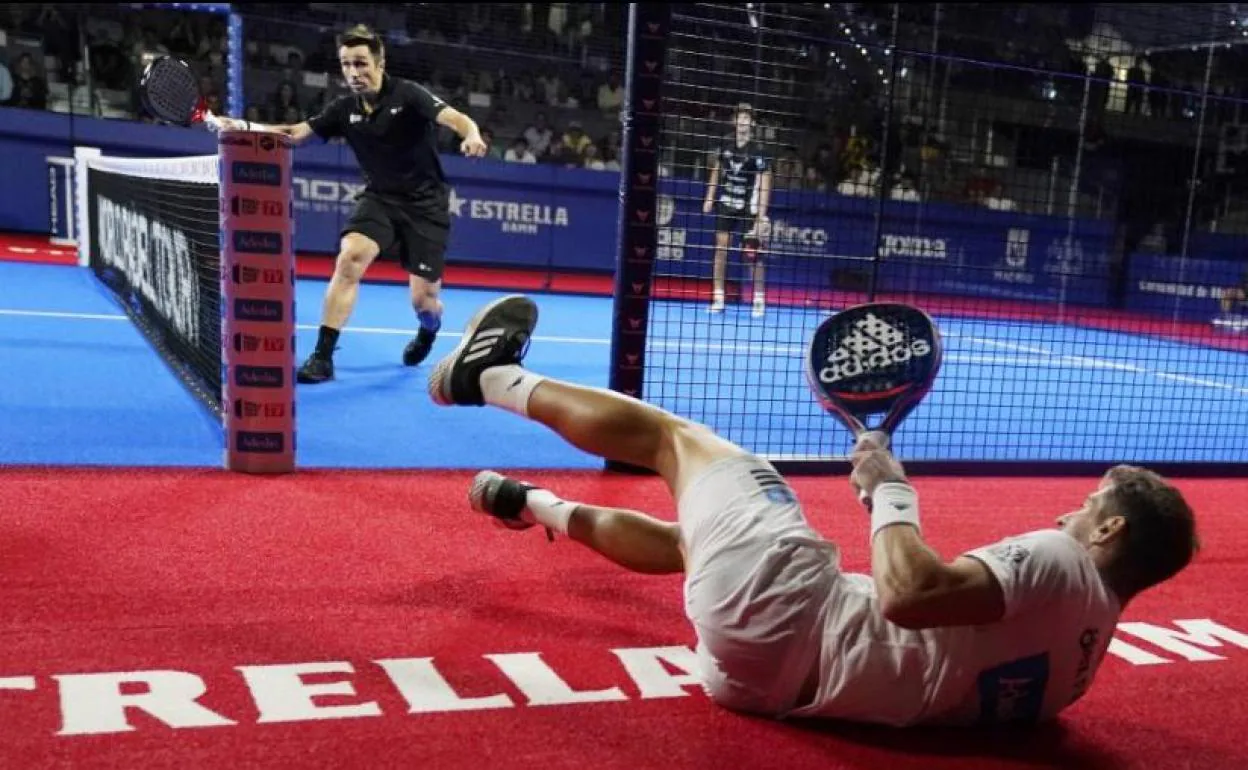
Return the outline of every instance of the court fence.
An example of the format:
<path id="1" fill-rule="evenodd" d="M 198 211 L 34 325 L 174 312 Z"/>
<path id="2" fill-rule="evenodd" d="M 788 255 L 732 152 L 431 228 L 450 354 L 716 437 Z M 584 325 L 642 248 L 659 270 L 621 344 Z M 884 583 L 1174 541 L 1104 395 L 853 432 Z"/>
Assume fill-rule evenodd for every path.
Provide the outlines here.
<path id="1" fill-rule="evenodd" d="M 629 17 L 611 386 L 702 423 L 791 471 L 844 469 L 849 436 L 815 406 L 800 370 L 811 333 L 828 313 L 862 302 L 893 300 L 916 304 L 938 320 L 950 353 L 933 392 L 897 432 L 898 455 L 931 472 L 1095 472 L 1114 462 L 1144 463 L 1186 473 L 1242 473 L 1248 450 L 1245 312 L 1236 289 L 1248 280 L 1248 206 L 1243 199 L 1248 143 L 1244 54 L 1248 25 L 1231 4 L 720 4 L 635 3 Z"/>

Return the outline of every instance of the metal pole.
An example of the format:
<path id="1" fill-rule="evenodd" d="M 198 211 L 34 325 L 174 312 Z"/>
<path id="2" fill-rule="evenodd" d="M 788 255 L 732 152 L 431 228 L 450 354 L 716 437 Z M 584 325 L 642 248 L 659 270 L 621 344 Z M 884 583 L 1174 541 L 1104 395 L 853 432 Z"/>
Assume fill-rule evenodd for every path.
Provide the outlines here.
<path id="1" fill-rule="evenodd" d="M 933 120 L 936 114 L 936 97 L 934 91 L 935 72 L 938 62 L 936 55 L 938 48 L 940 33 L 940 26 L 943 4 L 937 3 L 934 8 L 932 39 L 928 62 L 927 83 L 922 95 L 923 99 L 923 113 L 922 130 L 920 140 L 920 147 L 926 146 L 927 140 L 933 129 Z M 892 59 L 899 57 L 896 48 L 896 38 L 894 34 Z M 896 66 L 893 66 L 893 73 L 890 77 L 890 86 L 895 86 Z M 915 57 L 916 68 L 921 58 Z M 912 75 L 911 80 L 917 79 L 917 72 Z M 908 101 L 902 106 L 908 110 L 909 106 Z M 942 113 L 944 105 L 940 106 Z"/>
<path id="2" fill-rule="evenodd" d="M 893 113 L 893 98 L 896 87 L 898 64 L 897 46 L 900 14 L 898 4 L 894 2 L 892 26 L 889 45 L 890 71 L 889 82 L 885 95 L 885 106 L 880 157 L 879 189 L 877 191 L 875 213 L 875 226 L 872 244 L 873 250 L 871 256 L 872 268 L 871 279 L 868 286 L 868 301 L 874 301 L 877 289 L 880 257 L 879 257 L 884 215 L 883 208 L 888 186 L 886 172 L 889 161 L 888 153 Z"/>
<path id="3" fill-rule="evenodd" d="M 1075 221 L 1077 214 L 1079 180 L 1081 173 L 1090 93 L 1091 79 L 1089 75 L 1084 74 L 1084 89 L 1081 107 L 1075 158 L 1068 194 L 1067 217 L 1067 233 L 1064 248 L 1064 255 L 1073 251 Z M 1069 260 L 1063 259 L 1061 266 L 1061 285 L 1058 306 L 1058 322 L 1062 321 L 1064 317 L 1069 278 L 1068 269 Z"/>
<path id="4" fill-rule="evenodd" d="M 943 7 L 943 3 L 937 3 L 934 7 L 933 25 L 928 72 L 927 84 L 925 96 L 924 125 L 928 125 L 935 116 L 934 108 L 936 104 L 934 86 L 937 63 L 936 55 L 940 37 L 940 26 Z M 924 135 L 926 138 L 926 129 Z"/>
<path id="5" fill-rule="evenodd" d="M 1056 184 L 1060 166 L 1060 158 L 1055 154 L 1052 159 L 1051 165 L 1049 185 L 1046 203 L 1046 214 L 1052 216 L 1054 211 Z"/>
<path id="6" fill-rule="evenodd" d="M 1210 81 L 1214 56 L 1214 47 L 1210 46 L 1207 50 L 1206 64 L 1201 92 L 1201 100 L 1198 117 L 1197 133 L 1192 165 L 1187 202 L 1183 226 L 1183 233 L 1179 258 L 1179 270 L 1177 283 L 1181 285 L 1185 282 L 1185 270 L 1189 251 L 1192 222 L 1196 192 L 1200 177 L 1200 164 L 1203 145 Z M 1178 324 L 1181 297 L 1176 293 L 1174 300 L 1172 323 Z M 1215 23 L 1217 15 L 1215 11 Z"/>

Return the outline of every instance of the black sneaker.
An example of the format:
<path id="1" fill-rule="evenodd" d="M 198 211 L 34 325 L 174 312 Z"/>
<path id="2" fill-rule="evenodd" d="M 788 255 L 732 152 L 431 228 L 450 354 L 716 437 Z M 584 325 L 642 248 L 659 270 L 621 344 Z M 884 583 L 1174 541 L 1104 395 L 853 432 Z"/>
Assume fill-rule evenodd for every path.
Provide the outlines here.
<path id="1" fill-rule="evenodd" d="M 307 384 L 314 384 L 333 379 L 334 375 L 334 368 L 332 359 L 313 352 L 306 360 L 297 372 L 297 382 Z"/>
<path id="2" fill-rule="evenodd" d="M 509 295 L 487 305 L 477 312 L 467 325 L 461 340 L 454 350 L 437 364 L 428 381 L 428 391 L 433 401 L 441 406 L 458 405 L 484 406 L 484 399 L 478 378 L 484 370 L 497 366 L 520 363 L 525 356 L 531 336 L 538 319 L 538 308 L 532 300 L 522 295 Z"/>
<path id="3" fill-rule="evenodd" d="M 415 366 L 423 362 L 430 352 L 437 334 L 421 328 L 418 333 L 405 347 L 402 359 L 405 366 Z"/>
<path id="4" fill-rule="evenodd" d="M 469 501 L 473 510 L 486 514 L 492 517 L 498 525 L 514 530 L 523 530 L 533 527 L 534 523 L 523 518 L 522 513 L 525 508 L 528 492 L 536 486 L 509 478 L 492 471 L 481 471 L 475 477 L 469 491 Z M 554 541 L 554 532 L 547 526 L 546 531 L 548 540 Z"/>

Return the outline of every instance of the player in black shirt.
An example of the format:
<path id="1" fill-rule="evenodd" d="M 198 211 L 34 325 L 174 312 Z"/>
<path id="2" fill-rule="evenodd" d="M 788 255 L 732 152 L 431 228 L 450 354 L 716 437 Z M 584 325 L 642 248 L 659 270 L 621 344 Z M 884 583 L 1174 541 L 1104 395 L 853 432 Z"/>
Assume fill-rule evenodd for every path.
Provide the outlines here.
<path id="1" fill-rule="evenodd" d="M 411 301 L 419 320 L 419 331 L 403 350 L 403 363 L 414 367 L 427 357 L 441 324 L 443 306 L 439 298 L 446 246 L 450 231 L 449 190 L 437 150 L 438 126 L 448 126 L 462 139 L 461 152 L 472 157 L 483 157 L 487 148 L 474 121 L 416 83 L 386 74 L 383 42 L 370 28 L 359 24 L 337 37 L 341 70 L 352 93 L 330 102 L 319 115 L 298 124 L 266 127 L 301 142 L 315 135 L 325 140 L 341 136 L 352 146 L 366 183 L 349 221 L 343 228 L 335 270 L 327 290 L 316 348 L 297 372 L 299 383 L 317 383 L 333 378 L 332 352 L 357 300 L 360 278 L 381 252 L 396 252 L 409 277 Z M 226 128 L 247 129 L 245 121 L 229 120 Z"/>
<path id="2" fill-rule="evenodd" d="M 752 267 L 754 292 L 753 315 L 757 317 L 763 314 L 765 306 L 764 283 L 764 264 L 761 257 L 761 241 L 767 222 L 767 213 L 772 183 L 771 165 L 762 148 L 753 138 L 753 113 L 750 104 L 741 103 L 734 114 L 734 136 L 725 141 L 713 158 L 703 208 L 704 213 L 716 215 L 716 238 L 713 267 L 713 297 L 710 312 L 721 312 L 724 308 L 724 287 L 728 249 L 733 233 L 740 233 L 743 257 Z"/>

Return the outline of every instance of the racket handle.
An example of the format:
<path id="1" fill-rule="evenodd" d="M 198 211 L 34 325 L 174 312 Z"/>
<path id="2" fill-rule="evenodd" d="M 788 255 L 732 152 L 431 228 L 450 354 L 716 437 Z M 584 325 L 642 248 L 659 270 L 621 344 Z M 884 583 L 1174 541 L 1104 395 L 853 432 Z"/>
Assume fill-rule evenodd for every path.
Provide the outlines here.
<path id="1" fill-rule="evenodd" d="M 872 509 L 872 502 L 870 497 L 865 490 L 860 490 L 859 495 L 859 500 L 869 513 Z"/>

